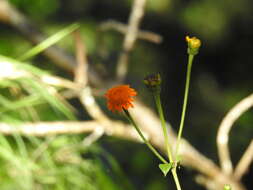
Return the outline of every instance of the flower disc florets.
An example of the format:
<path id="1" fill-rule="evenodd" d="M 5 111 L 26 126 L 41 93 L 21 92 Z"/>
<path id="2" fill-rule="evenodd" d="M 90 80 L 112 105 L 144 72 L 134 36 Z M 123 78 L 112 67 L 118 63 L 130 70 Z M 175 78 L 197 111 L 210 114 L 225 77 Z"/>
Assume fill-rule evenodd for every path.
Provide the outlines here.
<path id="1" fill-rule="evenodd" d="M 118 85 L 120 86 L 116 86 L 108 90 L 105 96 L 107 99 L 107 106 L 109 110 L 113 111 L 117 111 L 121 112 L 124 108 L 126 110 L 133 106 L 132 101 L 133 103 L 133 96 L 136 96 L 137 94 L 137 93 L 134 89 L 129 87 L 129 85 Z"/>

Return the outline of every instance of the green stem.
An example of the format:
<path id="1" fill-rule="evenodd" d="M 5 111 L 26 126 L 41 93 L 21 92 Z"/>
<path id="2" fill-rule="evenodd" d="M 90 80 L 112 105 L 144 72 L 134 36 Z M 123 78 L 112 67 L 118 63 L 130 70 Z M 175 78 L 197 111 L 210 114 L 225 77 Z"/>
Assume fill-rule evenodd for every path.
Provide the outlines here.
<path id="1" fill-rule="evenodd" d="M 172 174 L 176 185 L 177 190 L 181 190 L 181 188 L 177 174 L 176 169 L 177 168 L 173 168 L 172 170 Z"/>
<path id="2" fill-rule="evenodd" d="M 129 121 L 134 127 L 144 142 L 155 155 L 164 163 L 168 163 L 169 162 L 165 160 L 156 150 L 147 140 L 144 136 L 139 128 L 133 119 L 128 111 L 128 110 L 123 109 L 125 113 L 126 118 L 129 120 Z"/>
<path id="3" fill-rule="evenodd" d="M 168 156 L 169 159 L 171 163 L 173 163 L 173 159 L 170 146 L 168 139 L 169 139 L 166 125 L 166 121 L 165 121 L 162 107 L 160 97 L 160 93 L 158 92 L 154 92 L 154 97 L 156 105 L 158 111 L 162 126 L 164 136 L 165 140 L 166 148 Z M 178 177 L 176 170 L 176 166 L 171 170 L 173 177 L 173 178 L 175 182 L 177 190 L 181 190 L 181 188 Z"/>
<path id="4" fill-rule="evenodd" d="M 161 105 L 160 94 L 159 92 L 154 92 L 154 97 L 156 105 L 159 115 L 161 122 L 162 127 L 165 141 L 165 144 L 167 152 L 168 157 L 171 163 L 172 161 L 173 163 L 173 159 L 170 146 L 169 144 L 169 140 L 166 124 L 164 117 L 163 110 Z"/>
<path id="5" fill-rule="evenodd" d="M 134 126 L 136 130 L 144 142 L 149 148 L 162 162 L 166 164 L 168 163 L 156 150 L 146 139 L 137 125 L 133 119 L 128 111 L 128 110 L 123 109 L 125 113 L 126 118 L 128 119 L 130 123 Z M 172 168 L 172 172 L 173 178 L 175 182 L 177 189 L 177 190 L 181 190 L 181 188 L 177 174 L 176 169 L 175 167 L 173 170 Z M 164 122 L 165 124 L 165 119 Z"/>
<path id="6" fill-rule="evenodd" d="M 176 153 L 176 157 L 178 156 L 178 152 L 181 138 L 184 125 L 185 116 L 187 103 L 189 90 L 190 80 L 191 74 L 191 70 L 192 64 L 194 57 L 194 55 L 190 54 L 189 53 L 188 60 L 187 72 L 186 79 L 185 92 L 184 96 L 184 100 L 183 105 L 181 118 L 179 130 L 177 138 Z"/>

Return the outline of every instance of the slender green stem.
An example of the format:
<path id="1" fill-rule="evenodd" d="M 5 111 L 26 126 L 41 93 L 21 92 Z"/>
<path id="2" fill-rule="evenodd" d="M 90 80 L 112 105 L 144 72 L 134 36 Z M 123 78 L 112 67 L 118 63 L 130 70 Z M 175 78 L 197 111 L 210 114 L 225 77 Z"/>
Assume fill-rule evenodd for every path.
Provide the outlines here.
<path id="1" fill-rule="evenodd" d="M 176 186 L 177 190 L 181 190 L 181 188 L 178 177 L 176 170 L 176 168 L 174 168 L 172 169 L 172 173 Z"/>
<path id="2" fill-rule="evenodd" d="M 167 152 L 168 157 L 171 163 L 173 163 L 173 159 L 169 142 L 168 138 L 169 139 L 166 125 L 166 121 L 165 121 L 162 107 L 160 98 L 160 94 L 159 92 L 155 92 L 153 93 L 156 105 L 159 115 L 160 118 L 163 131 L 165 140 L 165 144 Z M 176 170 L 176 166 L 171 170 L 173 177 L 173 178 L 175 182 L 177 190 L 181 190 L 181 188 L 178 177 Z"/>
<path id="3" fill-rule="evenodd" d="M 189 90 L 190 81 L 191 71 L 192 64 L 194 57 L 194 55 L 190 54 L 189 53 L 188 62 L 187 70 L 186 81 L 185 90 L 183 106 L 182 111 L 180 125 L 178 134 L 177 138 L 176 153 L 176 157 L 178 156 L 178 152 L 181 138 L 182 137 L 182 133 L 184 125 L 185 116 L 187 103 Z"/>
<path id="4" fill-rule="evenodd" d="M 128 111 L 128 110 L 123 109 L 125 113 L 126 118 L 128 119 L 130 123 L 134 126 L 136 130 L 144 142 L 155 155 L 164 163 L 168 163 L 169 162 L 165 160 L 156 150 L 147 140 L 144 136 L 139 128 L 133 119 Z"/>
<path id="5" fill-rule="evenodd" d="M 161 105 L 160 94 L 159 92 L 154 92 L 154 97 L 156 105 L 159 115 L 161 122 L 162 127 L 165 141 L 165 144 L 167 152 L 168 157 L 171 163 L 172 161 L 173 163 L 173 159 L 170 146 L 169 144 L 169 140 L 166 124 L 164 117 L 163 110 Z"/>

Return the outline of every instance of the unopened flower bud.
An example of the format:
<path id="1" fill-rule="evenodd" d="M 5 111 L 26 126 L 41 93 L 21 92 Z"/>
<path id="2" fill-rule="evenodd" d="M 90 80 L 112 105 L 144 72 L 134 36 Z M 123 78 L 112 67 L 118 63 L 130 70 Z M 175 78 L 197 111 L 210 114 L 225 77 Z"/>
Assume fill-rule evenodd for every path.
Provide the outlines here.
<path id="1" fill-rule="evenodd" d="M 144 83 L 148 89 L 152 92 L 156 92 L 160 93 L 161 89 L 160 90 L 160 85 L 162 81 L 160 75 L 161 74 L 153 74 L 146 76 L 144 79 Z"/>
<path id="2" fill-rule="evenodd" d="M 201 45 L 201 42 L 198 38 L 194 37 L 190 38 L 189 36 L 186 36 L 186 40 L 188 44 L 188 54 L 190 54 L 194 55 L 198 54 L 199 49 Z"/>

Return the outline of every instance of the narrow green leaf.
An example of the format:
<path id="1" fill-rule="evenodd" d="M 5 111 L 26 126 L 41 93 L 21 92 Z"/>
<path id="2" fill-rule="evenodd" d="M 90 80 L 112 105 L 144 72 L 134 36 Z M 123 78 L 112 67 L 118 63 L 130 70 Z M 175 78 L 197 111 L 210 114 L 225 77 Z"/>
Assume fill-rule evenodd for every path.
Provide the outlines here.
<path id="1" fill-rule="evenodd" d="M 163 172 L 164 176 L 166 176 L 169 171 L 170 171 L 172 167 L 172 163 L 167 163 L 165 164 L 159 164 L 159 167 L 162 172 Z"/>
<path id="2" fill-rule="evenodd" d="M 18 58 L 21 62 L 22 61 L 26 60 L 38 54 L 46 49 L 56 43 L 63 38 L 74 31 L 79 27 L 79 26 L 80 25 L 75 23 L 65 28 L 48 38 L 25 53 L 20 57 Z"/>

